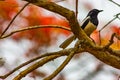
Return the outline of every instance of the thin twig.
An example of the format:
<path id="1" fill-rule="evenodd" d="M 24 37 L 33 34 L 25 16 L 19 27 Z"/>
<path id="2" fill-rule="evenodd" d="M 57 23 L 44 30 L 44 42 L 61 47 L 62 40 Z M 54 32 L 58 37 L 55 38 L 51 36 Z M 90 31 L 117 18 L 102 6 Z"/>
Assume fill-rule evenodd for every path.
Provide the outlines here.
<path id="1" fill-rule="evenodd" d="M 119 16 L 120 14 L 120 13 L 119 13 L 115 15 L 115 17 L 106 24 L 103 26 L 104 27 L 100 29 L 99 32 L 100 45 L 101 45 L 101 37 L 100 32 L 112 22 L 117 19 L 119 19 L 120 20 Z"/>
<path id="2" fill-rule="evenodd" d="M 78 16 L 78 0 L 76 0 L 76 19 Z"/>
<path id="3" fill-rule="evenodd" d="M 12 35 L 15 33 L 21 32 L 24 31 L 36 29 L 41 28 L 56 28 L 63 29 L 69 31 L 71 31 L 70 28 L 64 27 L 65 26 L 52 25 L 40 25 L 36 26 L 33 26 L 20 29 L 13 31 L 10 33 L 2 36 L 0 39 L 3 39 Z"/>
<path id="4" fill-rule="evenodd" d="M 111 2 L 115 4 L 120 7 L 120 4 L 119 4 L 112 0 L 108 0 Z"/>
<path id="5" fill-rule="evenodd" d="M 100 32 L 112 22 L 118 18 L 116 17 L 115 17 L 106 24 L 99 30 L 99 36 L 100 46 L 101 44 L 101 36 Z"/>
<path id="6" fill-rule="evenodd" d="M 104 27 L 100 29 L 99 32 L 100 32 L 107 26 L 116 19 L 118 18 L 116 17 L 113 18 L 113 19 L 108 22 L 108 23 L 103 26 Z"/>
<path id="7" fill-rule="evenodd" d="M 26 3 L 28 4 L 25 4 L 22 8 L 13 18 L 9 24 L 5 29 L 0 36 L 0 39 L 10 27 L 10 26 L 16 18 L 25 8 L 25 7 L 29 5 L 31 3 Z"/>
<path id="8" fill-rule="evenodd" d="M 80 43 L 79 39 L 76 43 L 74 48 L 65 60 L 53 73 L 49 76 L 44 79 L 45 80 L 52 80 L 59 72 L 60 74 L 60 71 L 64 69 L 64 68 L 70 61 L 73 57 L 75 53 L 78 49 L 80 47 L 78 47 Z"/>
<path id="9" fill-rule="evenodd" d="M 23 63 L 17 67 L 13 69 L 13 70 L 2 76 L 0 76 L 1 79 L 5 79 L 6 78 L 13 73 L 19 69 L 29 64 L 30 63 L 31 63 L 41 58 L 46 57 L 51 55 L 55 55 L 59 52 L 54 52 L 50 53 L 46 53 L 37 57 L 34 58 L 28 61 Z"/>
<path id="10" fill-rule="evenodd" d="M 119 17 L 120 13 L 116 13 L 118 14 L 114 15 L 115 17 L 106 24 L 103 26 L 104 27 L 100 29 L 99 32 L 101 31 L 112 22 L 117 19 L 119 19 Z"/>
<path id="11" fill-rule="evenodd" d="M 13 70 L 2 76 L 0 76 L 1 79 L 5 79 L 6 78 L 13 73 L 23 67 L 35 61 L 44 57 L 51 56 L 51 55 L 55 55 L 59 54 L 63 56 L 66 55 L 70 54 L 68 53 L 73 49 L 71 48 L 69 49 L 67 49 L 55 52 L 45 53 L 44 54 L 31 59 L 30 60 L 23 63 L 17 67 L 13 69 Z"/>
<path id="12" fill-rule="evenodd" d="M 56 54 L 58 55 L 54 55 L 48 56 L 37 62 L 30 66 L 26 69 L 22 71 L 15 77 L 13 77 L 15 78 L 11 80 L 21 80 L 21 78 L 22 78 L 28 74 L 29 73 L 33 71 L 39 67 L 40 67 L 47 63 L 47 62 L 51 62 L 50 61 L 55 59 L 61 56 L 60 54 Z"/>
<path id="13" fill-rule="evenodd" d="M 63 69 L 68 63 L 72 58 L 74 56 L 74 52 L 73 50 L 70 54 L 69 56 L 68 54 L 68 56 L 64 62 L 55 70 L 52 74 L 44 79 L 42 80 L 52 80 L 62 69 L 63 71 Z"/>
<path id="14" fill-rule="evenodd" d="M 108 44 L 107 45 L 106 44 L 104 48 L 107 49 L 105 48 L 109 48 L 109 46 L 113 44 L 115 35 L 117 34 L 115 33 L 113 33 L 110 39 Z"/>

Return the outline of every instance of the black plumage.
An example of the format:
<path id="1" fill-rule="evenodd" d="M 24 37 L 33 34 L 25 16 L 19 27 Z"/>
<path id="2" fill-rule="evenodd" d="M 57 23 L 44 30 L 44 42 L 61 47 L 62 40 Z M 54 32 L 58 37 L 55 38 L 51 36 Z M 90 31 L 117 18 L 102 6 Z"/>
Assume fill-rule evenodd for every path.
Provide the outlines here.
<path id="1" fill-rule="evenodd" d="M 89 17 L 82 25 L 81 28 L 84 29 L 86 25 L 87 25 L 89 21 L 95 25 L 97 27 L 99 22 L 98 19 L 97 14 L 98 16 L 99 11 L 100 12 L 104 10 L 92 9 L 88 14 L 86 17 L 86 18 Z"/>

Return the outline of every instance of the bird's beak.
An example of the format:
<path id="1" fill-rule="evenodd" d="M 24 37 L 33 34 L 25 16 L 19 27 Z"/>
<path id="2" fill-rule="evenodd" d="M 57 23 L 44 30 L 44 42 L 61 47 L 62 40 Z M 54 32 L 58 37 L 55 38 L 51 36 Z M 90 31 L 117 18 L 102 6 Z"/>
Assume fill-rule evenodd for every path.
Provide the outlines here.
<path id="1" fill-rule="evenodd" d="M 104 10 L 99 10 L 99 12 L 102 12 Z"/>

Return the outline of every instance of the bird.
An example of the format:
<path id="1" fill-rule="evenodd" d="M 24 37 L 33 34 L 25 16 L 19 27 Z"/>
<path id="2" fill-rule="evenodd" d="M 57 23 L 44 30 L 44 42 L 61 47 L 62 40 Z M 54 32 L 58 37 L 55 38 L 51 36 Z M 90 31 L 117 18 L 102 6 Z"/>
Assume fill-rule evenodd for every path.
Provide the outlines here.
<path id="1" fill-rule="evenodd" d="M 84 18 L 81 24 L 81 27 L 87 35 L 89 38 L 90 36 L 90 34 L 95 30 L 96 30 L 97 27 L 99 23 L 98 18 L 98 14 L 104 10 L 93 9 L 91 10 L 90 10 L 86 17 L 85 16 L 85 20 Z M 76 39 L 76 37 L 77 36 L 73 35 L 71 36 L 62 43 L 59 47 L 65 49 L 72 41 Z"/>

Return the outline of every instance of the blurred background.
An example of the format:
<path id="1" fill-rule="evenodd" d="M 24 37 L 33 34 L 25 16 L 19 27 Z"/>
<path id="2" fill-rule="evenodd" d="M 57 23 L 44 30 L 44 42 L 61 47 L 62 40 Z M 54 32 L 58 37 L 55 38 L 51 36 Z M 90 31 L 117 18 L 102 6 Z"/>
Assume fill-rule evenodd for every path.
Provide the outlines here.
<path id="1" fill-rule="evenodd" d="M 24 62 L 29 60 L 37 56 L 45 53 L 46 52 L 51 52 L 60 50 L 59 45 L 73 33 L 63 30 L 55 28 L 43 28 L 41 29 L 35 29 L 33 30 L 16 33 L 9 37 L 0 40 L 0 75 L 3 75 L 12 70 Z M 120 72 L 119 70 L 112 67 L 103 63 L 90 54 L 86 52 L 84 52 L 84 53 L 76 55 L 65 68 L 54 80 L 119 80 L 119 76 Z M 27 27 L 38 25 L 57 25 L 61 26 L 70 27 L 69 24 L 65 18 L 57 14 L 30 4 L 20 13 L 5 34 L 8 34 L 13 31 Z M 94 33 L 90 36 L 95 40 L 96 44 L 100 44 L 98 33 L 99 30 L 111 20 L 115 17 L 116 14 L 120 13 L 120 6 L 117 5 L 113 3 L 109 0 L 78 0 L 78 19 L 81 23 L 84 18 L 85 18 L 87 14 L 90 10 L 95 8 L 100 10 L 104 10 L 103 12 L 98 15 L 99 20 L 99 24 L 97 30 L 93 32 Z M 3 0 L 5 1 L 0 1 L 0 34 L 3 32 L 13 18 L 27 2 L 20 0 Z M 42 80 L 43 78 L 44 77 L 49 75 L 63 62 L 66 57 L 61 57 L 59 58 L 46 64 L 42 67 L 37 69 L 29 74 L 21 80 Z M 101 45 L 105 45 L 109 40 L 110 37 L 113 32 L 120 34 L 120 28 L 119 30 L 120 24 L 120 20 L 116 19 L 102 30 L 100 33 L 102 42 Z M 71 10 L 75 11 L 75 0 L 49 0 L 54 2 Z M 119 40 L 115 39 L 115 42 L 111 47 L 116 50 L 120 49 L 120 44 Z M 27 66 L 17 71 L 13 74 L 11 75 L 7 78 L 4 80 L 10 80 L 21 71 L 27 68 Z M 112 0 L 115 2 L 119 4 L 120 0 Z M 73 47 L 75 40 L 74 42 L 68 47 Z"/>

